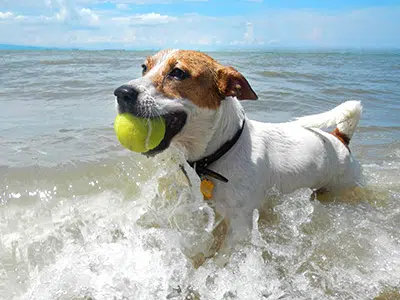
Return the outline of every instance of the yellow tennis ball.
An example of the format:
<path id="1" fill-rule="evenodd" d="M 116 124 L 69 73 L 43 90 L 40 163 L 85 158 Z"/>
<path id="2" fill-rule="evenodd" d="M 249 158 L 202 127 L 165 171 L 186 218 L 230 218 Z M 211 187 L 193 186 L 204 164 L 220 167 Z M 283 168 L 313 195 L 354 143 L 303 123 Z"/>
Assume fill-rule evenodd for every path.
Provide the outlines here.
<path id="1" fill-rule="evenodd" d="M 114 129 L 120 143 L 126 148 L 132 151 L 137 152 L 144 153 L 156 147 L 160 144 L 164 137 L 166 129 L 164 118 L 160 117 L 154 119 L 140 118 L 128 113 L 118 114 L 114 123 Z"/>

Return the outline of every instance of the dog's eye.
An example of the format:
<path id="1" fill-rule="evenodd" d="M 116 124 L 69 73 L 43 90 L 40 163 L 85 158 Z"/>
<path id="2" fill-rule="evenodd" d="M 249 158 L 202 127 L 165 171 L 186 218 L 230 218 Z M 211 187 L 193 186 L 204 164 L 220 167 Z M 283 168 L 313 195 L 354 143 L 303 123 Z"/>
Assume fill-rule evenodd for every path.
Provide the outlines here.
<path id="1" fill-rule="evenodd" d="M 142 69 L 142 75 L 144 75 L 147 71 L 147 66 L 144 64 L 141 65 Z"/>
<path id="2" fill-rule="evenodd" d="M 168 75 L 168 76 L 177 80 L 181 80 L 185 79 L 189 77 L 189 74 L 178 68 L 174 68 Z"/>

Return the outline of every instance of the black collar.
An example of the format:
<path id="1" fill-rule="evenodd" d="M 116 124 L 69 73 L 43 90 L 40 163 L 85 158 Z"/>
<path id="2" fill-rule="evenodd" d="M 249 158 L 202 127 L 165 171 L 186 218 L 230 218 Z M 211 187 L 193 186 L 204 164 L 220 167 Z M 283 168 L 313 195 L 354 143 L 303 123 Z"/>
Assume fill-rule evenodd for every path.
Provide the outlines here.
<path id="1" fill-rule="evenodd" d="M 211 170 L 206 167 L 216 161 L 229 151 L 239 139 L 244 128 L 245 124 L 245 119 L 244 119 L 241 127 L 236 133 L 233 138 L 222 145 L 217 151 L 210 155 L 197 161 L 192 162 L 188 161 L 189 165 L 194 168 L 196 172 L 200 178 L 207 175 L 216 179 L 224 182 L 228 182 L 228 179 L 222 175 Z"/>

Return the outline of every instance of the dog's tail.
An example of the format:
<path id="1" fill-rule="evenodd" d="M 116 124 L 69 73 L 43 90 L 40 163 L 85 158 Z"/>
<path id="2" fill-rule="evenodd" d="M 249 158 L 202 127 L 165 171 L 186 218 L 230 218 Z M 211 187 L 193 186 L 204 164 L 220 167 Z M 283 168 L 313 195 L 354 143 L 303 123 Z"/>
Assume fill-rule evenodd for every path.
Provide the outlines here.
<path id="1" fill-rule="evenodd" d="M 335 126 L 336 127 L 332 133 L 334 135 L 340 139 L 347 147 L 358 124 L 362 111 L 362 106 L 360 101 L 351 100 L 343 103 L 329 111 L 319 114 L 311 115 L 298 118 L 292 122 L 304 127 L 315 128 L 326 128 Z"/>

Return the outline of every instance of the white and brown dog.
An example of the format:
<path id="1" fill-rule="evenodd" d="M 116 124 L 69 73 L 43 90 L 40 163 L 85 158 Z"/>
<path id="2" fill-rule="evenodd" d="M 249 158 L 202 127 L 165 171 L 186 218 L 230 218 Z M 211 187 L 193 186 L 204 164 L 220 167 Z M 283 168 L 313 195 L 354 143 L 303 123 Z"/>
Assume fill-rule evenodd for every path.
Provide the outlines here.
<path id="1" fill-rule="evenodd" d="M 256 100 L 257 96 L 245 78 L 233 68 L 224 66 L 205 54 L 196 51 L 178 50 L 166 50 L 148 58 L 143 65 L 143 76 L 115 89 L 118 113 L 128 112 L 141 117 L 148 118 L 164 117 L 167 125 L 165 137 L 159 146 L 145 154 L 154 155 L 173 145 L 184 152 L 189 163 L 201 177 L 207 178 L 213 185 L 212 197 L 216 202 L 218 212 L 231 219 L 251 219 L 252 213 L 272 190 L 283 193 L 290 193 L 297 189 L 307 187 L 315 190 L 328 189 L 339 189 L 358 185 L 361 178 L 361 172 L 359 164 L 353 157 L 349 149 L 349 142 L 359 121 L 362 109 L 359 101 L 348 101 L 325 113 L 303 117 L 291 122 L 275 124 L 254 121 L 247 118 L 239 100 Z M 330 134 L 317 128 L 337 127 Z"/>

